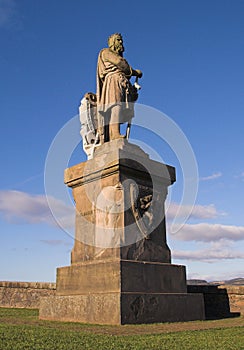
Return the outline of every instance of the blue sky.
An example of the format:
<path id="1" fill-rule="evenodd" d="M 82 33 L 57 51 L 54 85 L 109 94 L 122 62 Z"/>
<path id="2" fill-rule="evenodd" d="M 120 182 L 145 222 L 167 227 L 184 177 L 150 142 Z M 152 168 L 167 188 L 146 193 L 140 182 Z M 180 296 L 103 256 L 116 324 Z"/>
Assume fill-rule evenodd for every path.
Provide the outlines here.
<path id="1" fill-rule="evenodd" d="M 174 263 L 187 265 L 188 278 L 203 278 L 209 280 L 243 277 L 244 247 L 243 198 L 244 182 L 243 136 L 244 124 L 244 47 L 243 43 L 244 25 L 244 2 L 239 0 L 185 1 L 176 0 L 143 2 L 126 0 L 122 2 L 102 1 L 93 2 L 54 0 L 0 0 L 0 62 L 1 92 L 0 96 L 1 130 L 0 144 L 1 154 L 0 220 L 1 230 L 0 258 L 1 262 L 0 280 L 45 281 L 55 281 L 55 267 L 69 265 L 73 239 L 57 226 L 53 221 L 45 201 L 44 170 L 48 149 L 59 130 L 78 113 L 79 100 L 86 91 L 95 91 L 95 75 L 97 55 L 100 49 L 106 46 L 107 37 L 114 32 L 121 32 L 124 38 L 125 57 L 132 66 L 141 69 L 144 74 L 140 82 L 142 88 L 138 102 L 158 109 L 168 116 L 181 128 L 194 150 L 199 172 L 199 188 L 193 214 L 178 235 L 167 234 Z M 173 205 L 168 220 L 179 205 L 182 189 L 182 179 L 180 165 L 177 159 L 167 146 L 162 145 L 149 137 L 147 143 L 158 152 L 165 162 L 176 167 L 178 180 L 172 188 Z M 85 157 L 80 145 L 72 155 L 69 165 L 84 161 Z M 62 187 L 62 172 L 57 179 Z M 77 125 L 76 137 L 80 133 Z M 135 129 L 134 136 L 140 138 Z"/>

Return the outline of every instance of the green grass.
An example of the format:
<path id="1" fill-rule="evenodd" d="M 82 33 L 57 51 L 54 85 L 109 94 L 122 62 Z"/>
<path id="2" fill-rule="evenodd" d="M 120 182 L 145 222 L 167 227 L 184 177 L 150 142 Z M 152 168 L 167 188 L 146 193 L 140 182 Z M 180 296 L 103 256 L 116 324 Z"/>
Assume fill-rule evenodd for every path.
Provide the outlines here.
<path id="1" fill-rule="evenodd" d="M 59 350 L 63 349 L 68 350 L 140 350 L 175 350 L 183 350 L 187 349 L 202 350 L 208 349 L 235 350 L 244 350 L 244 336 L 243 319 L 241 319 L 240 325 L 232 327 L 226 319 L 227 328 L 216 328 L 205 330 L 200 330 L 180 331 L 180 326 L 185 324 L 178 324 L 178 331 L 174 332 L 166 333 L 165 329 L 168 329 L 170 325 L 165 328 L 161 325 L 135 326 L 102 326 L 44 321 L 38 320 L 38 310 L 16 309 L 0 309 L 0 350 Z M 162 332 L 157 334 L 140 334 L 149 331 L 162 330 Z M 120 330 L 127 331 L 129 335 L 119 335 Z M 209 325 L 218 326 L 218 323 L 212 323 L 210 321 Z M 192 323 L 193 327 L 197 326 L 197 323 Z M 111 335 L 115 331 L 117 335 Z M 101 334 L 105 332 L 109 334 Z"/>

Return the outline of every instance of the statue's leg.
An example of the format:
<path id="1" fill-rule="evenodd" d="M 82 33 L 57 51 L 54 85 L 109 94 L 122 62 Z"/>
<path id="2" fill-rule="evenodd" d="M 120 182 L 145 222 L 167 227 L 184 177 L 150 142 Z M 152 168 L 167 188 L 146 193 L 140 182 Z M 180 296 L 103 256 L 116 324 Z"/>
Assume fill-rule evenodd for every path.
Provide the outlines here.
<path id="1" fill-rule="evenodd" d="M 111 108 L 111 113 L 109 127 L 109 134 L 110 140 L 113 140 L 122 137 L 124 137 L 120 135 L 120 127 L 119 118 L 121 111 L 121 106 L 117 105 Z"/>

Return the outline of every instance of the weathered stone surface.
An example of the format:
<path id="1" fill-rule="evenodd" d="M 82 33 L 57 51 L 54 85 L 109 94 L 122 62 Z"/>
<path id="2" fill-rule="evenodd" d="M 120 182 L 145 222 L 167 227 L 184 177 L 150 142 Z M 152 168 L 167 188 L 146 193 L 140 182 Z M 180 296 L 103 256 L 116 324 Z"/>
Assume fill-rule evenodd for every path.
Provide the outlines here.
<path id="1" fill-rule="evenodd" d="M 77 295 L 85 293 L 105 293 L 116 292 L 163 293 L 171 292 L 172 293 L 186 293 L 185 266 L 168 264 L 117 260 L 115 261 L 101 261 L 89 262 L 70 266 L 57 269 L 57 295 Z"/>
<path id="2" fill-rule="evenodd" d="M 237 315 L 244 312 L 244 286 L 219 285 L 188 285 L 187 289 L 189 293 L 202 293 L 204 300 L 205 314 L 207 319 L 213 319 L 230 317 L 239 316 Z"/>
<path id="3" fill-rule="evenodd" d="M 167 187 L 175 181 L 175 169 L 171 167 L 149 159 L 148 155 L 137 146 L 129 144 L 126 140 L 118 139 L 101 146 L 93 159 L 65 170 L 65 183 L 72 188 L 74 199 L 76 203 L 76 239 L 71 258 L 72 264 L 78 263 L 89 260 L 100 260 L 116 258 L 127 260 L 152 261 L 166 263 L 171 263 L 171 254 L 166 239 L 164 204 L 167 194 Z"/>
<path id="4" fill-rule="evenodd" d="M 121 324 L 120 307 L 120 293 L 115 293 L 97 294 L 90 294 L 67 296 L 61 296 L 42 298 L 40 307 L 39 316 L 40 319 L 53 320 L 99 324 L 108 324 L 117 325 Z"/>
<path id="5" fill-rule="evenodd" d="M 114 293 L 98 294 L 94 293 L 90 294 L 73 296 L 60 296 L 41 299 L 40 318 L 42 319 L 57 320 L 75 322 L 79 322 L 103 324 L 111 324 L 115 325 L 126 324 L 154 323 L 159 322 L 174 322 L 181 321 L 200 320 L 204 319 L 204 311 L 202 295 L 193 294 L 176 294 L 172 293 L 168 294 L 150 293 L 145 294 L 141 293 Z"/>
<path id="6" fill-rule="evenodd" d="M 151 293 L 144 294 L 134 293 L 121 293 L 121 324 L 157 323 L 162 322 L 178 322 L 196 320 L 203 320 L 205 319 L 203 298 L 201 294 L 195 294 L 179 293 L 181 294 L 168 293 L 160 294 L 156 293 L 150 294 Z"/>
<path id="7" fill-rule="evenodd" d="M 30 282 L 18 282 L 4 281 L 0 281 L 0 307 L 33 308 L 39 308 L 40 304 L 40 298 L 46 296 L 51 296 L 55 295 L 56 291 L 56 283 Z"/>
<path id="8" fill-rule="evenodd" d="M 123 170 L 128 167 L 127 171 L 135 177 L 150 179 L 150 175 L 152 175 L 160 181 L 162 186 L 163 182 L 168 185 L 172 184 L 176 181 L 175 174 L 175 168 L 150 159 L 147 153 L 146 153 L 139 147 L 133 144 L 131 144 L 125 139 L 118 139 L 102 145 L 99 149 L 96 150 L 95 159 L 80 163 L 64 170 L 64 181 L 67 186 L 72 187 L 101 179 L 101 177 L 105 177 L 113 173 L 118 173 L 119 170 Z"/>
<path id="9" fill-rule="evenodd" d="M 226 289 L 229 299 L 230 307 L 230 311 L 233 312 L 239 312 L 242 314 L 244 314 L 244 286 L 224 285 L 218 287 L 220 290 L 221 288 Z"/>
<path id="10" fill-rule="evenodd" d="M 162 263 L 147 262 L 125 261 L 121 261 L 121 292 L 142 293 L 187 293 L 185 267 L 181 265 L 168 264 Z"/>
<path id="11" fill-rule="evenodd" d="M 119 292 L 121 284 L 120 271 L 120 261 L 119 260 L 115 261 L 109 261 L 89 262 L 81 264 L 73 265 L 66 267 L 62 267 L 57 269 L 57 295 L 74 295 L 86 293 L 98 293 Z"/>

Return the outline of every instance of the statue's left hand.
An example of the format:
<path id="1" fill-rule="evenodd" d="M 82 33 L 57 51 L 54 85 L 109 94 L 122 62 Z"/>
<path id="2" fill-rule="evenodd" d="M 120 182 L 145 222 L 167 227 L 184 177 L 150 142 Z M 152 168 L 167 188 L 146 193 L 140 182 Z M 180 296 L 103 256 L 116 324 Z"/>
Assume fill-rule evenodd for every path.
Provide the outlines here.
<path id="1" fill-rule="evenodd" d="M 141 70 L 137 69 L 135 70 L 137 74 L 136 76 L 139 78 L 141 78 L 143 74 Z"/>

